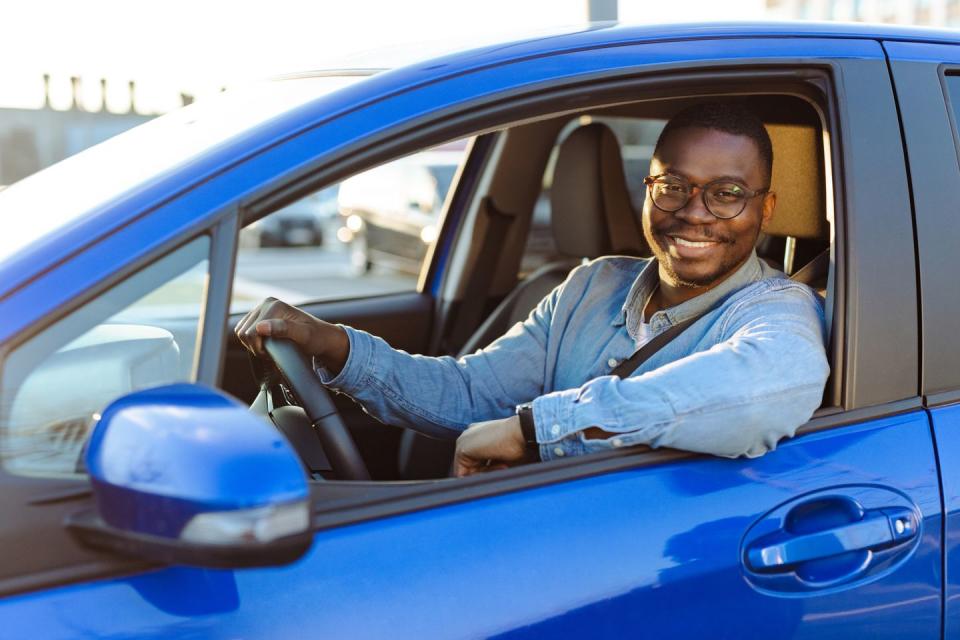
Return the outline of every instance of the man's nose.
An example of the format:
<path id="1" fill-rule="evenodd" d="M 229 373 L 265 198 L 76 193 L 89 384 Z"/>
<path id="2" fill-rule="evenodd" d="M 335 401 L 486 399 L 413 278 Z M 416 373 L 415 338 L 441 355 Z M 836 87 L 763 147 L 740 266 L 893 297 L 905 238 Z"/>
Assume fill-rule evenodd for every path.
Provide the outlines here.
<path id="1" fill-rule="evenodd" d="M 707 224 L 716 220 L 715 216 L 706 208 L 704 198 L 702 187 L 693 187 L 690 198 L 684 207 L 675 212 L 673 215 L 691 224 Z"/>

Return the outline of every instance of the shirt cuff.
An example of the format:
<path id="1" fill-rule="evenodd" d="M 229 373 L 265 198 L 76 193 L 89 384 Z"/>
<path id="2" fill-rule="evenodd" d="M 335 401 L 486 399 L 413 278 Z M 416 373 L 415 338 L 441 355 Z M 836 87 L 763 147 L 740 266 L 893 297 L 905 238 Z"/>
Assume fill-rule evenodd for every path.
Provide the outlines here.
<path id="1" fill-rule="evenodd" d="M 570 389 L 541 396 L 533 401 L 534 424 L 542 460 L 555 459 L 603 451 L 608 451 L 636 444 L 646 444 L 640 437 L 639 432 L 616 433 L 607 438 L 585 438 L 585 430 L 601 421 L 586 407 L 578 403 L 582 389 Z"/>
<path id="2" fill-rule="evenodd" d="M 349 343 L 349 350 L 347 359 L 339 374 L 333 375 L 329 370 L 322 366 L 317 359 L 313 358 L 314 369 L 322 384 L 333 389 L 349 394 L 366 387 L 366 381 L 371 372 L 370 365 L 373 353 L 372 337 L 367 333 L 342 325 L 337 325 L 344 329 L 347 335 Z"/>
<path id="3" fill-rule="evenodd" d="M 565 391 L 551 393 L 537 398 L 532 402 L 535 430 L 542 460 L 558 459 L 587 453 L 588 449 L 578 435 L 578 431 L 573 425 L 573 404 L 578 394 L 577 388 Z"/>

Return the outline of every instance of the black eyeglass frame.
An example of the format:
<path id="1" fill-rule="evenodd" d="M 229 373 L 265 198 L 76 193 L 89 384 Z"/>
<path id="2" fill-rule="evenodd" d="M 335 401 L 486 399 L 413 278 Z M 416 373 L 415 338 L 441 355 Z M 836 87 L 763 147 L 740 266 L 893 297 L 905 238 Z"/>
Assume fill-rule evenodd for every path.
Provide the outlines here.
<path id="1" fill-rule="evenodd" d="M 654 206 L 665 213 L 675 213 L 688 205 L 692 197 L 694 188 L 699 188 L 701 199 L 706 210 L 715 217 L 722 220 L 729 220 L 737 217 L 744 211 L 749 200 L 759 195 L 763 195 L 771 192 L 769 188 L 757 190 L 752 190 L 731 180 L 722 178 L 701 185 L 672 174 L 661 174 L 653 176 L 646 176 L 643 181 L 648 188 L 648 193 Z M 732 216 L 722 216 L 713 211 L 706 199 L 707 189 L 713 184 L 734 184 L 745 191 L 740 210 Z M 657 203 L 653 195 L 653 187 L 659 179 L 668 177 L 688 186 L 685 201 L 675 209 L 665 209 Z"/>

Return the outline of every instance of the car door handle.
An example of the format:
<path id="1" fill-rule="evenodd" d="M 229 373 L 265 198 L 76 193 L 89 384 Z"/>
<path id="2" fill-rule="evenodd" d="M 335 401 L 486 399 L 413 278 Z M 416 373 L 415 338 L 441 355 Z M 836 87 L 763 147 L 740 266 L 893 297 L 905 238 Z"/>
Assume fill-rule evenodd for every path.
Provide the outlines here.
<path id="1" fill-rule="evenodd" d="M 782 531 L 760 540 L 747 550 L 747 560 L 751 570 L 768 572 L 779 570 L 786 570 L 799 563 L 825 558 L 848 552 L 873 549 L 900 543 L 912 538 L 917 532 L 917 519 L 912 510 L 905 508 L 891 508 L 869 511 L 862 520 L 841 526 L 812 533 L 798 534 Z"/>

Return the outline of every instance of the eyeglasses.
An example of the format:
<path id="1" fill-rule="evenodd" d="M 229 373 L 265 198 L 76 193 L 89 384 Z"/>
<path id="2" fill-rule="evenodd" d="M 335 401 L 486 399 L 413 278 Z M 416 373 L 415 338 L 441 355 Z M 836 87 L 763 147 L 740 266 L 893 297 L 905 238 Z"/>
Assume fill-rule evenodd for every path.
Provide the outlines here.
<path id="1" fill-rule="evenodd" d="M 695 188 L 700 189 L 702 199 L 706 209 L 717 218 L 724 219 L 736 218 L 745 208 L 747 201 L 755 197 L 769 192 L 769 189 L 752 191 L 737 183 L 723 179 L 712 181 L 703 185 L 695 184 L 677 176 L 664 174 L 644 177 L 644 184 L 649 187 L 653 204 L 662 211 L 672 213 L 684 208 L 692 197 Z"/>

